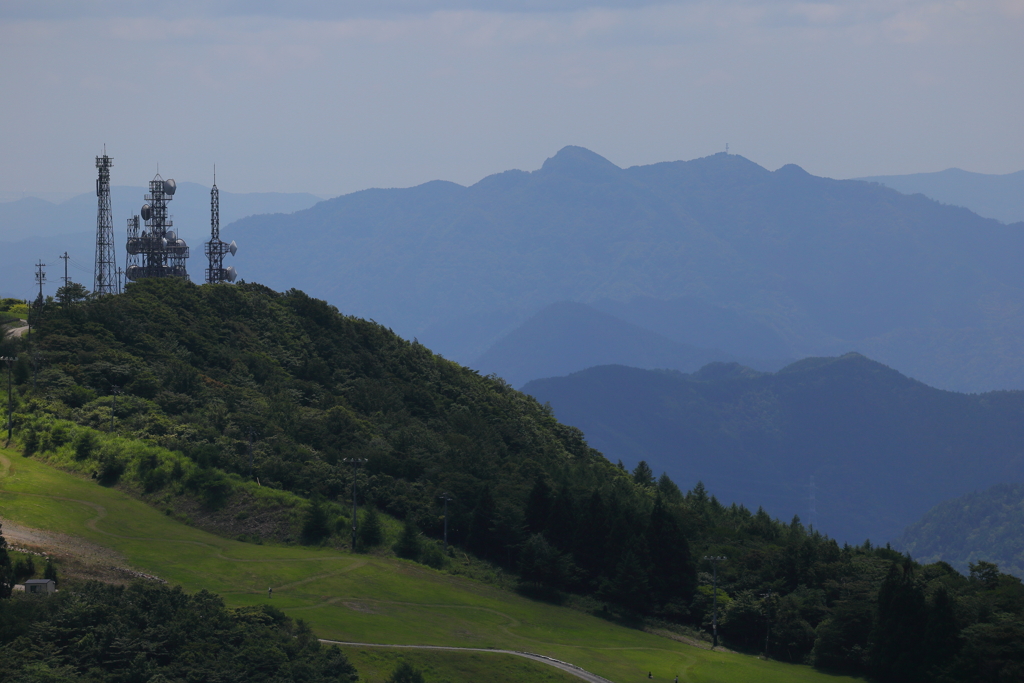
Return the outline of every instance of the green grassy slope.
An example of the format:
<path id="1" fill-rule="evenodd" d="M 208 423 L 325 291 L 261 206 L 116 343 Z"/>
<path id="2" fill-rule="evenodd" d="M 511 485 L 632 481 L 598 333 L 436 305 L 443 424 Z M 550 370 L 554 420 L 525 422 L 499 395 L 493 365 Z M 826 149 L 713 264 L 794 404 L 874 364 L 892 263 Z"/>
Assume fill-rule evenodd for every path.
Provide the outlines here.
<path id="1" fill-rule="evenodd" d="M 204 588 L 222 594 L 230 607 L 267 601 L 267 587 L 274 586 L 273 603 L 290 615 L 307 620 L 321 637 L 348 641 L 488 647 L 532 651 L 568 661 L 618 682 L 646 679 L 647 670 L 663 681 L 679 674 L 681 680 L 708 682 L 771 681 L 804 682 L 856 680 L 826 675 L 806 667 L 763 661 L 744 655 L 706 651 L 619 626 L 579 612 L 529 600 L 491 587 L 454 577 L 408 562 L 311 548 L 248 544 L 225 539 L 181 524 L 121 492 L 76 477 L 9 450 L 0 450 L 0 507 L 4 518 L 29 526 L 71 534 L 114 549 L 142 571 L 156 574 L 191 591 Z M 447 661 L 436 680 L 471 680 L 475 660 L 467 655 L 452 656 L 401 653 L 413 662 Z M 376 660 L 373 671 L 387 670 L 380 654 L 355 654 L 357 664 Z"/>

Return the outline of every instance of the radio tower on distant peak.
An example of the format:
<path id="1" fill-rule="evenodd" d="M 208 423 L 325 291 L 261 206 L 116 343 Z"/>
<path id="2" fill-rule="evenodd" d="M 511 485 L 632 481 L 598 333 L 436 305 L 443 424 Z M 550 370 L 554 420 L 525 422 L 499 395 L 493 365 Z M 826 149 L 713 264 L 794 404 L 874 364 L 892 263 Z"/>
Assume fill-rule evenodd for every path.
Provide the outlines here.
<path id="1" fill-rule="evenodd" d="M 98 295 L 118 293 L 117 265 L 115 252 L 110 192 L 110 169 L 113 165 L 112 160 L 106 153 L 104 145 L 104 155 L 96 157 L 96 166 L 99 172 L 96 187 L 98 202 L 96 248 L 93 292 Z"/>
<path id="2" fill-rule="evenodd" d="M 205 244 L 205 250 L 209 260 L 209 266 L 206 270 L 206 283 L 215 284 L 226 282 L 234 282 L 237 276 L 234 267 L 224 268 L 223 261 L 226 254 L 234 255 L 238 249 L 234 241 L 230 245 L 220 240 L 219 211 L 219 190 L 216 184 L 216 175 L 214 166 L 214 181 L 211 190 L 211 240 Z"/>

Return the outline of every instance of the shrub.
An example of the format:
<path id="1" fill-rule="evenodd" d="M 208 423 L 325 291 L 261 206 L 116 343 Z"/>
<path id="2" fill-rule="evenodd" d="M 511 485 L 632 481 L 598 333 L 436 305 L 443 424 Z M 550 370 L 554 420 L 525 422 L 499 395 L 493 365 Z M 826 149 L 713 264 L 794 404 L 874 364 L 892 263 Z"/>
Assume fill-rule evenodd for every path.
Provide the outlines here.
<path id="1" fill-rule="evenodd" d="M 424 683 L 424 678 L 422 672 L 411 665 L 403 660 L 395 669 L 385 683 Z"/>
<path id="2" fill-rule="evenodd" d="M 418 528 L 413 520 L 409 519 L 405 522 L 401 535 L 393 548 L 397 555 L 404 558 L 418 561 L 421 555 L 422 549 Z"/>
<path id="3" fill-rule="evenodd" d="M 442 569 L 447 565 L 448 559 L 440 543 L 436 541 L 428 541 L 423 543 L 420 561 L 425 564 L 435 569 Z"/>
<path id="4" fill-rule="evenodd" d="M 85 429 L 80 431 L 74 442 L 75 459 L 80 460 L 90 459 L 100 443 L 93 431 Z"/>
<path id="5" fill-rule="evenodd" d="M 366 548 L 370 548 L 380 545 L 384 539 L 384 530 L 378 513 L 375 507 L 371 506 L 364 511 L 363 519 L 358 531 L 358 540 L 361 547 Z"/>
<path id="6" fill-rule="evenodd" d="M 330 530 L 328 522 L 328 516 L 326 508 L 324 504 L 320 499 L 312 500 L 307 509 L 303 524 L 302 533 L 302 542 L 309 545 L 316 544 L 321 542 L 330 536 Z"/>

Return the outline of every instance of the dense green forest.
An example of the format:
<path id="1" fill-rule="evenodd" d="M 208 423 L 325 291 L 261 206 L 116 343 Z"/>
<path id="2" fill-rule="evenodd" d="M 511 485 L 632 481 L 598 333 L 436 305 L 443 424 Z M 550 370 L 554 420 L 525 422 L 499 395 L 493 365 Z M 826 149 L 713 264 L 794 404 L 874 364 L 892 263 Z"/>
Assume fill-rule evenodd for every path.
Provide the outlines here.
<path id="1" fill-rule="evenodd" d="M 126 293 L 65 308 L 51 301 L 40 310 L 31 353 L 26 339 L 4 340 L 0 355 L 15 355 L 16 435 L 26 452 L 134 492 L 175 514 L 187 509 L 197 524 L 290 542 L 346 544 L 350 520 L 346 511 L 353 475 L 371 512 L 363 518 L 360 551 L 380 542 L 378 511 L 407 522 L 395 552 L 442 566 L 434 542 L 443 532 L 443 496 L 448 493 L 450 538 L 458 547 L 519 576 L 520 590 L 549 600 L 572 600 L 583 608 L 645 628 L 710 628 L 713 592 L 706 555 L 725 556 L 718 569 L 720 632 L 729 646 L 823 668 L 873 674 L 880 680 L 973 680 L 974 662 L 984 660 L 994 676 L 1022 666 L 1024 591 L 1019 581 L 983 563 L 968 578 L 941 564 L 922 566 L 888 548 L 842 545 L 795 519 L 785 524 L 763 512 L 721 503 L 700 484 L 684 494 L 668 476 L 658 476 L 643 462 L 630 473 L 588 446 L 580 431 L 556 422 L 549 409 L 495 377 L 482 377 L 370 321 L 350 317 L 300 292 L 277 293 L 259 285 L 199 286 L 177 281 L 147 281 L 131 285 Z"/>
<path id="2" fill-rule="evenodd" d="M 1003 483 L 981 491 L 976 491 L 941 503 L 929 511 L 917 522 L 909 526 L 897 542 L 898 547 L 925 561 L 944 560 L 962 572 L 967 572 L 970 563 L 982 560 L 996 561 L 1004 570 L 1017 576 L 1024 576 L 1024 484 Z"/>

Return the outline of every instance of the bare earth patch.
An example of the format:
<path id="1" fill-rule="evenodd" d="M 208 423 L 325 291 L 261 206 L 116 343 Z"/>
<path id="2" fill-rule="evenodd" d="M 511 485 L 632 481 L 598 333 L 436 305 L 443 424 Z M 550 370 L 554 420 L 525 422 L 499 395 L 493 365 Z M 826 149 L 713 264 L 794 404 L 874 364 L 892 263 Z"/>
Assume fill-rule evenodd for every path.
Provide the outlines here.
<path id="1" fill-rule="evenodd" d="M 642 629 L 646 632 L 699 648 L 707 650 L 713 649 L 711 643 L 700 639 L 680 634 L 667 629 L 649 627 Z M 735 652 L 719 645 L 714 651 L 732 653 Z"/>
<path id="2" fill-rule="evenodd" d="M 348 601 L 343 601 L 341 604 L 347 608 L 357 612 L 369 614 L 376 614 L 381 611 L 376 606 L 365 603 Z"/>
<path id="3" fill-rule="evenodd" d="M 63 576 L 70 579 L 93 580 L 116 584 L 125 584 L 139 578 L 161 580 L 132 569 L 121 555 L 109 548 L 97 545 L 79 537 L 27 527 L 1 517 L 2 533 L 10 549 L 51 557 L 56 561 Z"/>

